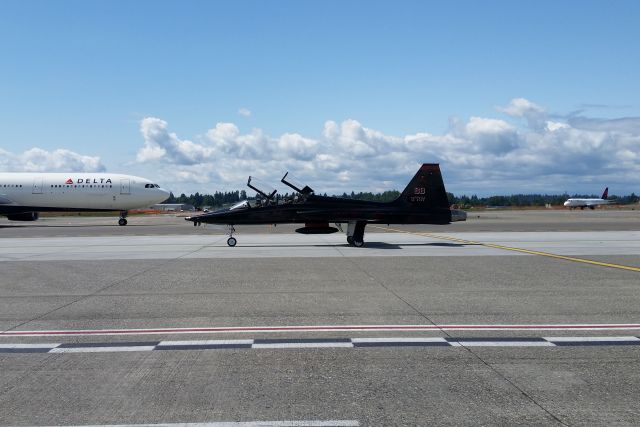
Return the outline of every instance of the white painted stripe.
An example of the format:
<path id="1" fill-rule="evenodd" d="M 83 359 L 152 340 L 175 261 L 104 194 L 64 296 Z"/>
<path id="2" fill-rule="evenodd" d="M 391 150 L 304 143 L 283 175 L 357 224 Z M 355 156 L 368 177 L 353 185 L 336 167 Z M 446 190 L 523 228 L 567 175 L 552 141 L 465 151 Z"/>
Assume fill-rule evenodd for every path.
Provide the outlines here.
<path id="1" fill-rule="evenodd" d="M 600 342 L 613 341 L 617 342 L 634 341 L 640 341 L 640 339 L 636 337 L 632 336 L 603 336 L 599 337 L 544 337 L 545 340 L 552 342 Z"/>
<path id="2" fill-rule="evenodd" d="M 155 349 L 155 346 L 116 346 L 112 347 L 87 347 L 65 348 L 54 348 L 48 353 L 87 353 L 110 352 L 124 352 L 147 351 L 151 351 Z"/>
<path id="3" fill-rule="evenodd" d="M 237 344 L 253 344 L 254 340 L 252 339 L 239 339 L 235 340 L 202 340 L 180 341 L 162 341 L 157 345 L 162 346 L 187 346 L 210 345 L 214 345 Z"/>
<path id="4" fill-rule="evenodd" d="M 301 420 L 299 421 L 260 421 L 238 422 L 219 422 L 197 423 L 156 424 L 137 424 L 115 425 L 95 425 L 73 426 L 63 426 L 66 427 L 359 427 L 360 423 L 356 420 Z M 64 427 L 62 426 L 45 426 L 48 427 Z"/>
<path id="5" fill-rule="evenodd" d="M 447 342 L 445 338 L 436 337 L 428 338 L 421 338 L 401 337 L 396 338 L 352 338 L 352 343 L 383 343 L 396 342 L 401 343 L 424 342 Z"/>
<path id="6" fill-rule="evenodd" d="M 352 348 L 353 344 L 350 342 L 312 342 L 310 343 L 276 343 L 254 344 L 252 346 L 253 349 L 268 349 L 270 348 L 274 349 L 281 348 L 334 348 L 338 347 L 347 348 Z"/>
<path id="7" fill-rule="evenodd" d="M 46 348 L 54 348 L 60 345 L 59 343 L 37 343 L 33 344 L 0 344 L 0 349 L 15 349 Z"/>
<path id="8" fill-rule="evenodd" d="M 453 346 L 478 347 L 544 347 L 555 346 L 552 342 L 538 341 L 462 341 L 460 342 L 449 342 Z"/>
<path id="9" fill-rule="evenodd" d="M 598 330 L 640 330 L 640 323 L 626 324 L 611 323 L 609 324 L 490 324 L 466 325 L 462 324 L 424 325 L 348 325 L 264 326 L 234 327 L 210 327 L 131 329 L 64 330 L 17 331 L 15 330 L 0 332 L 0 338 L 14 336 L 76 336 L 99 335 L 136 335 L 175 334 L 209 334 L 232 333 L 272 333 L 295 332 L 345 332 L 398 331 L 449 331 L 453 330 L 462 331 L 495 331 L 499 330 L 508 331 L 522 330 L 539 331 L 568 331 L 583 330 L 587 331 Z"/>

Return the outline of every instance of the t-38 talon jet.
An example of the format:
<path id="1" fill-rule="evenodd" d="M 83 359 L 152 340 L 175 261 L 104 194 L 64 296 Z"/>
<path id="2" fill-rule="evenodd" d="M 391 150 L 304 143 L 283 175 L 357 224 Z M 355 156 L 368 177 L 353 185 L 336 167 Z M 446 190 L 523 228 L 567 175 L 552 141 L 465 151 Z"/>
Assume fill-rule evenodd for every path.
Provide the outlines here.
<path id="1" fill-rule="evenodd" d="M 276 192 L 259 187 L 250 176 L 247 185 L 261 196 L 258 203 L 254 205 L 245 200 L 229 208 L 223 209 L 197 216 L 184 218 L 198 226 L 202 223 L 227 225 L 229 230 L 228 246 L 235 246 L 237 242 L 233 235 L 235 231 L 234 225 L 259 224 L 304 223 L 304 227 L 298 228 L 296 232 L 306 234 L 324 234 L 335 233 L 339 229 L 328 224 L 333 223 L 339 228 L 341 223 L 347 223 L 347 243 L 360 248 L 364 245 L 364 231 L 367 224 L 448 224 L 455 221 L 466 221 L 466 212 L 450 209 L 446 191 L 438 164 L 423 164 L 408 185 L 396 200 L 389 202 L 373 202 L 315 195 L 310 187 L 296 184 L 286 173 L 281 182 L 296 191 L 294 196 L 278 203 L 274 198 Z"/>

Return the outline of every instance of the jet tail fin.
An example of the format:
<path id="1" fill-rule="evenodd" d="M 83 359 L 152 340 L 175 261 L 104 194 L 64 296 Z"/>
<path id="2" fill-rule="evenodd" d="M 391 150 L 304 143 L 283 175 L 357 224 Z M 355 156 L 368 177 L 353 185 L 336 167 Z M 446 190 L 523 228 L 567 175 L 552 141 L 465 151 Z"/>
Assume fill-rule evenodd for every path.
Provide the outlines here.
<path id="1" fill-rule="evenodd" d="M 430 164 L 424 163 L 398 198 L 393 203 L 400 203 L 422 208 L 449 208 L 450 206 L 448 198 L 440 170 L 439 164 Z"/>
<path id="2" fill-rule="evenodd" d="M 601 198 L 604 200 L 606 200 L 608 197 L 608 187 L 606 187 L 603 193 Z"/>

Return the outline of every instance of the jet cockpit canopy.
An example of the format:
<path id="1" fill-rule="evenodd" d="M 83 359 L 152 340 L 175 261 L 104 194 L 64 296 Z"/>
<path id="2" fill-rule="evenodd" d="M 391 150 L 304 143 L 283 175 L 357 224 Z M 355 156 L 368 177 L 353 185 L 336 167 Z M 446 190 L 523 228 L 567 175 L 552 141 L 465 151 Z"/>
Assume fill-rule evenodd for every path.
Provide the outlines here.
<path id="1" fill-rule="evenodd" d="M 250 205 L 248 201 L 247 200 L 243 200 L 233 205 L 229 208 L 229 212 L 230 211 L 241 209 L 246 209 L 250 208 Z"/>
<path id="2" fill-rule="evenodd" d="M 310 195 L 315 191 L 308 186 L 301 184 L 294 178 L 289 175 L 289 172 L 287 172 L 280 181 L 304 196 Z"/>
<path id="3" fill-rule="evenodd" d="M 255 178 L 250 176 L 247 183 L 248 187 L 255 191 L 265 199 L 268 201 L 271 201 L 277 192 L 277 190 Z"/>

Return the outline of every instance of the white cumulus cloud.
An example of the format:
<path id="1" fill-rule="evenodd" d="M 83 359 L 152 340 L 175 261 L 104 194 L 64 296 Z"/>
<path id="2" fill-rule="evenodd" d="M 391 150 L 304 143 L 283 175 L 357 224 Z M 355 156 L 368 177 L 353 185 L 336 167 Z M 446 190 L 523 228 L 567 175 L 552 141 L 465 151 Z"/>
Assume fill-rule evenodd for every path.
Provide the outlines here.
<path id="1" fill-rule="evenodd" d="M 189 140 L 183 140 L 177 137 L 176 134 L 168 131 L 168 125 L 166 121 L 152 117 L 147 117 L 142 120 L 140 126 L 140 130 L 144 139 L 144 145 L 142 149 L 138 151 L 137 160 L 141 162 L 153 160 L 168 160 L 174 163 L 191 165 L 201 163 L 211 156 L 213 148 L 204 146 L 193 142 Z"/>
<path id="2" fill-rule="evenodd" d="M 466 120 L 451 118 L 447 132 L 436 134 L 424 130 L 402 135 L 390 135 L 365 126 L 356 120 L 326 121 L 316 137 L 289 131 L 279 136 L 266 135 L 260 128 L 245 133 L 234 123 L 218 123 L 195 142 L 184 139 L 169 131 L 166 121 L 151 117 L 142 120 L 140 128 L 144 143 L 138 152 L 138 161 L 167 167 L 167 176 L 175 177 L 175 182 L 199 182 L 201 186 L 191 191 L 207 191 L 241 189 L 250 174 L 277 184 L 286 170 L 299 181 L 303 181 L 319 192 L 335 193 L 365 191 L 402 190 L 422 162 L 440 162 L 448 189 L 457 193 L 498 194 L 539 191 L 595 191 L 605 184 L 619 193 L 635 191 L 640 183 L 640 118 L 603 119 L 586 117 L 550 115 L 544 108 L 524 98 L 515 98 L 506 107 L 500 107 L 496 117 L 473 116 Z"/>
<path id="3" fill-rule="evenodd" d="M 497 110 L 513 117 L 521 117 L 526 119 L 530 128 L 538 128 L 545 125 L 544 120 L 547 114 L 544 108 L 524 98 L 516 98 L 511 100 L 507 106 L 503 107 L 498 107 Z"/>
<path id="4" fill-rule="evenodd" d="M 82 155 L 66 149 L 58 149 L 50 151 L 35 147 L 20 153 L 13 153 L 0 148 L 0 170 L 15 172 L 100 172 L 105 170 L 104 166 L 101 162 L 99 157 L 93 156 Z"/>

